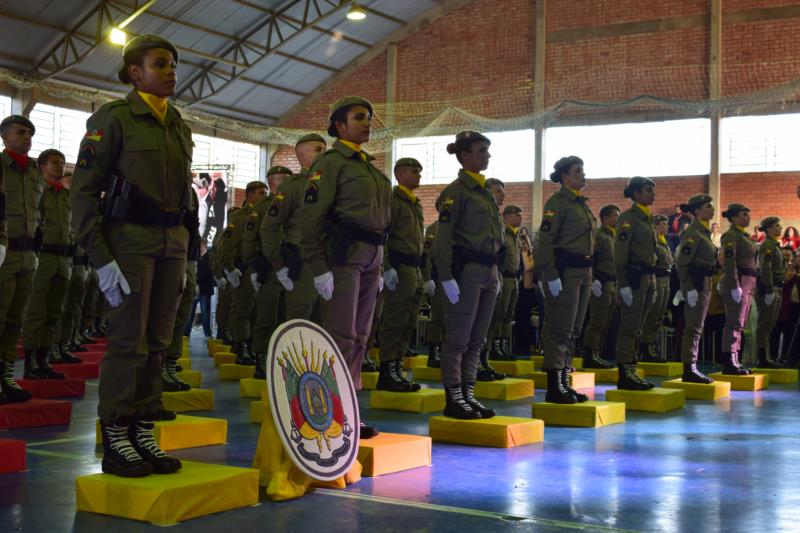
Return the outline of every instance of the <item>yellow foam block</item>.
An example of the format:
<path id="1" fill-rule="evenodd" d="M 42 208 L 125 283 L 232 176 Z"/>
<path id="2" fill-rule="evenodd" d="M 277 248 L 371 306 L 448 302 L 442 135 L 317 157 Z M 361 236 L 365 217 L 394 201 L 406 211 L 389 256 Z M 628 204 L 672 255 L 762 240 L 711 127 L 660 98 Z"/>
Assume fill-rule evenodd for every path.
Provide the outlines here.
<path id="1" fill-rule="evenodd" d="M 646 391 L 637 391 L 614 389 L 606 390 L 606 398 L 608 401 L 623 402 L 628 410 L 655 412 L 665 412 L 683 408 L 685 404 L 685 394 L 683 390 L 657 387 Z"/>
<path id="2" fill-rule="evenodd" d="M 710 384 L 690 383 L 685 383 L 680 379 L 667 380 L 662 383 L 662 387 L 673 389 L 680 389 L 684 391 L 686 399 L 715 401 L 723 398 L 727 398 L 730 394 L 731 384 L 727 382 L 717 381 Z"/>
<path id="3" fill-rule="evenodd" d="M 236 355 L 234 353 L 226 351 L 218 351 L 213 354 L 214 362 L 215 366 L 218 367 L 222 364 L 234 364 L 236 359 Z"/>
<path id="4" fill-rule="evenodd" d="M 533 362 L 535 368 L 542 368 L 544 360 L 544 356 L 538 355 L 530 356 L 529 360 Z M 578 370 L 583 370 L 583 360 L 579 357 L 574 357 L 572 363 L 572 367 Z"/>
<path id="5" fill-rule="evenodd" d="M 423 381 L 432 381 L 441 382 L 441 368 L 433 368 L 426 366 L 415 367 L 412 371 L 412 373 L 414 380 Z"/>
<path id="6" fill-rule="evenodd" d="M 374 361 L 379 361 L 380 352 L 380 348 L 369 348 L 368 353 L 369 357 Z"/>
<path id="7" fill-rule="evenodd" d="M 254 375 L 255 367 L 253 366 L 224 363 L 219 365 L 219 378 L 223 380 L 239 380 L 245 378 L 252 378 Z"/>
<path id="8" fill-rule="evenodd" d="M 240 387 L 240 397 L 255 398 L 261 398 L 261 390 L 266 387 L 265 380 L 249 377 L 247 378 L 243 378 L 239 381 Z"/>
<path id="9" fill-rule="evenodd" d="M 672 377 L 681 375 L 683 370 L 683 365 L 679 362 L 653 363 L 639 362 L 637 364 L 637 368 L 643 370 L 645 376 Z"/>
<path id="10" fill-rule="evenodd" d="M 506 379 L 490 382 L 476 382 L 474 393 L 477 398 L 495 400 L 515 400 L 532 397 L 534 393 L 533 381 L 529 379 L 507 378 Z"/>
<path id="11" fill-rule="evenodd" d="M 489 362 L 491 367 L 498 372 L 504 373 L 509 376 L 528 376 L 534 372 L 534 366 L 533 362 L 520 360 L 514 361 L 500 361 L 490 360 Z"/>
<path id="12" fill-rule="evenodd" d="M 202 374 L 200 371 L 192 370 L 184 370 L 177 373 L 178 377 L 184 382 L 193 387 L 200 387 L 202 380 Z"/>
<path id="13" fill-rule="evenodd" d="M 588 401 L 588 402 L 566 405 L 546 402 L 542 403 L 533 403 L 532 417 L 542 419 L 546 425 L 555 425 L 585 427 L 598 427 L 625 422 L 625 404 L 620 402 L 596 401 Z"/>
<path id="14" fill-rule="evenodd" d="M 719 372 L 708 374 L 708 376 L 716 381 L 730 382 L 732 390 L 743 391 L 756 391 L 769 388 L 769 375 L 765 374 L 735 375 L 726 375 Z"/>
<path id="15" fill-rule="evenodd" d="M 585 369 L 586 372 L 591 372 L 595 374 L 595 381 L 599 383 L 612 383 L 616 384 L 618 380 L 618 368 L 604 369 L 593 369 Z M 636 374 L 641 378 L 645 376 L 643 369 L 637 365 Z"/>
<path id="16" fill-rule="evenodd" d="M 225 444 L 227 437 L 227 420 L 213 418 L 182 415 L 178 415 L 174 421 L 158 421 L 155 426 L 154 436 L 161 448 L 167 451 L 205 446 Z M 102 444 L 102 438 L 99 419 L 96 424 L 96 444 Z"/>
<path id="17" fill-rule="evenodd" d="M 385 433 L 381 433 L 373 438 L 359 441 L 358 459 L 363 465 L 362 475 L 369 477 L 379 476 L 430 465 L 432 444 L 431 438 L 426 436 Z"/>
<path id="18" fill-rule="evenodd" d="M 182 357 L 177 360 L 177 364 L 181 366 L 183 370 L 191 370 L 192 368 L 192 362 L 190 358 L 188 357 Z"/>
<path id="19" fill-rule="evenodd" d="M 210 356 L 213 356 L 221 352 L 230 352 L 232 346 L 225 345 L 221 343 L 215 344 L 208 344 L 208 351 Z"/>
<path id="20" fill-rule="evenodd" d="M 418 355 L 420 356 L 408 357 L 404 357 L 404 370 L 412 370 L 415 368 L 422 367 L 427 365 L 428 355 Z"/>
<path id="21" fill-rule="evenodd" d="M 516 417 L 498 416 L 489 419 L 469 420 L 462 420 L 441 416 L 434 416 L 429 419 L 429 433 L 434 441 L 489 447 L 509 448 L 544 441 L 544 422 L 540 420 Z"/>
<path id="22" fill-rule="evenodd" d="M 259 472 L 255 469 L 206 464 L 184 461 L 182 470 L 178 473 L 169 475 L 153 475 L 141 478 L 125 478 L 107 474 L 96 474 L 76 478 L 77 510 L 149 522 L 160 525 L 168 525 L 192 518 L 257 504 Z"/>
<path id="23" fill-rule="evenodd" d="M 415 392 L 404 393 L 384 391 L 372 391 L 370 394 L 370 408 L 377 409 L 394 410 L 399 411 L 421 413 L 443 410 L 445 405 L 445 395 L 442 389 L 423 388 Z"/>
<path id="24" fill-rule="evenodd" d="M 591 372 L 570 372 L 570 384 L 575 389 L 590 389 L 595 387 L 595 374 Z M 536 371 L 531 374 L 536 388 L 545 389 L 547 388 L 547 376 L 546 372 Z"/>
<path id="25" fill-rule="evenodd" d="M 214 410 L 214 391 L 210 389 L 204 389 L 194 388 L 188 391 L 170 392 L 164 392 L 162 396 L 165 409 L 180 412 Z"/>
<path id="26" fill-rule="evenodd" d="M 798 369 L 788 368 L 775 369 L 755 368 L 751 370 L 756 374 L 766 374 L 769 378 L 769 382 L 775 384 L 787 384 L 796 383 L 800 379 Z"/>
<path id="27" fill-rule="evenodd" d="M 378 380 L 379 372 L 362 372 L 361 375 L 362 390 L 374 390 L 376 386 Z"/>
<path id="28" fill-rule="evenodd" d="M 263 422 L 265 414 L 265 408 L 264 403 L 260 400 L 250 402 L 249 416 L 250 414 L 250 423 L 256 423 L 260 424 Z"/>
<path id="29" fill-rule="evenodd" d="M 213 339 L 213 338 L 207 340 L 207 346 L 215 345 L 219 345 L 223 344 L 223 340 L 221 339 Z"/>

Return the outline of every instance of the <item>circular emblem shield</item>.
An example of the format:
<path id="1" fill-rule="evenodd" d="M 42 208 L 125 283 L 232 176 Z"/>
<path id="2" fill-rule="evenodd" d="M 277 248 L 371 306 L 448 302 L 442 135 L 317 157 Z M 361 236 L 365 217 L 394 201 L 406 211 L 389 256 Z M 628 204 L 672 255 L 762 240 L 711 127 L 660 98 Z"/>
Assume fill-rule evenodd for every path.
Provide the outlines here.
<path id="1" fill-rule="evenodd" d="M 271 336 L 266 363 L 266 378 L 272 416 L 285 450 L 296 466 L 309 476 L 322 481 L 330 481 L 341 477 L 349 471 L 357 457 L 359 442 L 359 413 L 356 393 L 349 372 L 337 347 L 330 335 L 316 324 L 303 320 L 291 320 L 280 325 Z"/>

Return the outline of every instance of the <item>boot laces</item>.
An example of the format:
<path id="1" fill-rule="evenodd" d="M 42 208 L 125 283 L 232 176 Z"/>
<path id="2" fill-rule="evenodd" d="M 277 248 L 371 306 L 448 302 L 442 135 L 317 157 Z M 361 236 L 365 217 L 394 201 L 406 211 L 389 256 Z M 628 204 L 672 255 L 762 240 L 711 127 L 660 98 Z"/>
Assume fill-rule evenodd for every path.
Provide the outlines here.
<path id="1" fill-rule="evenodd" d="M 454 386 L 449 388 L 451 400 L 453 403 L 457 404 L 463 409 L 467 411 L 473 411 L 472 406 L 466 401 L 464 397 L 463 392 L 460 386 Z"/>
<path id="2" fill-rule="evenodd" d="M 17 390 L 21 390 L 21 387 L 17 383 L 14 378 L 13 373 L 14 369 L 12 363 L 4 363 L 3 368 L 2 380 L 5 386 L 12 389 Z"/>
<path id="3" fill-rule="evenodd" d="M 152 422 L 139 421 L 135 423 L 135 433 L 137 445 L 141 448 L 145 449 L 147 452 L 157 458 L 166 457 L 166 453 L 162 450 L 160 448 L 154 438 L 153 431 L 155 424 Z"/>
<path id="4" fill-rule="evenodd" d="M 167 360 L 165 367 L 166 372 L 171 380 L 177 382 L 181 382 L 177 374 L 177 369 L 176 371 L 177 364 L 175 360 Z"/>
<path id="5" fill-rule="evenodd" d="M 473 405 L 481 409 L 485 409 L 485 406 L 478 401 L 474 396 L 474 391 L 475 385 L 471 383 L 464 385 L 464 398 L 466 402 L 472 406 Z"/>
<path id="6" fill-rule="evenodd" d="M 131 443 L 128 436 L 128 428 L 123 426 L 105 426 L 105 432 L 108 438 L 108 445 L 110 449 L 120 455 L 126 460 L 130 462 L 143 460 Z"/>

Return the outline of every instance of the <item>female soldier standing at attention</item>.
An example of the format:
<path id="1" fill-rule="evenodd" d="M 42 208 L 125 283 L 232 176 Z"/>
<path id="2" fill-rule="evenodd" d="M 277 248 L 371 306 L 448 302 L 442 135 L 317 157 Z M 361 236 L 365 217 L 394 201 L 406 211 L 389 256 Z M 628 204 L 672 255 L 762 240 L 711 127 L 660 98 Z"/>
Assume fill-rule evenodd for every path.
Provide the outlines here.
<path id="1" fill-rule="evenodd" d="M 782 301 L 782 289 L 787 268 L 779 243 L 782 228 L 778 217 L 770 216 L 762 220 L 759 229 L 767 235 L 759 248 L 760 267 L 756 299 L 758 314 L 756 337 L 758 356 L 758 364 L 760 368 L 781 368 L 767 355 L 767 347 L 770 335 L 777 322 Z"/>
<path id="2" fill-rule="evenodd" d="M 681 205 L 682 210 L 693 214 L 693 220 L 689 227 L 682 233 L 676 261 L 677 271 L 681 286 L 681 292 L 686 303 L 684 310 L 685 322 L 681 346 L 681 357 L 684 365 L 682 377 L 683 382 L 704 383 L 712 383 L 713 380 L 698 370 L 696 366 L 704 323 L 711 299 L 711 280 L 716 268 L 717 249 L 711 240 L 709 222 L 714 215 L 713 199 L 709 195 L 700 194 L 691 197 L 686 204 Z"/>
<path id="3" fill-rule="evenodd" d="M 629 390 L 648 390 L 653 388 L 655 384 L 642 380 L 636 373 L 636 342 L 641 333 L 647 311 L 652 306 L 656 288 L 655 273 L 657 239 L 650 208 L 655 200 L 655 182 L 648 178 L 636 176 L 630 179 L 624 190 L 624 196 L 633 200 L 633 205 L 621 215 L 618 221 L 614 253 L 615 264 L 621 302 L 619 331 L 616 346 L 616 354 L 618 366 L 618 388 Z"/>
<path id="4" fill-rule="evenodd" d="M 550 176 L 551 181 L 561 184 L 561 189 L 552 195 L 545 204 L 542 222 L 535 250 L 535 261 L 543 283 L 542 288 L 545 298 L 545 322 L 543 335 L 544 353 L 544 367 L 548 381 L 546 401 L 565 404 L 588 401 L 588 397 L 573 390 L 569 384 L 569 369 L 572 363 L 576 340 L 582 329 L 590 295 L 592 254 L 594 249 L 594 232 L 596 221 L 581 191 L 586 182 L 582 159 L 576 156 L 566 156 L 557 161 Z"/>
<path id="5" fill-rule="evenodd" d="M 175 92 L 177 52 L 172 44 L 157 35 L 141 34 L 124 47 L 120 80 L 135 87 L 125 98 L 105 104 L 87 120 L 87 132 L 81 144 L 71 191 L 72 223 L 79 245 L 86 249 L 97 270 L 99 285 L 109 305 L 108 351 L 101 364 L 98 406 L 104 445 L 103 472 L 128 477 L 174 472 L 182 468 L 179 460 L 166 456 L 153 438 L 154 425 L 163 408 L 161 368 L 171 336 L 185 274 L 189 234 L 184 219 L 191 205 L 191 174 L 192 140 L 190 131 L 175 108 L 166 101 Z M 98 201 L 105 190 L 102 208 Z"/>
<path id="6" fill-rule="evenodd" d="M 361 389 L 361 366 L 371 328 L 377 296 L 382 284 L 383 247 L 386 242 L 392 191 L 390 181 L 371 162 L 374 158 L 362 150 L 361 145 L 369 140 L 373 110 L 371 103 L 360 97 L 346 97 L 333 105 L 327 134 L 337 139 L 329 150 L 317 157 L 310 169 L 303 202 L 300 245 L 303 261 L 309 263 L 313 274 L 315 289 L 327 304 L 323 304 L 323 327 L 331 334 L 348 366 L 356 389 Z M 365 424 L 362 419 L 360 438 L 366 439 L 376 436 L 379 430 Z"/>
<path id="7" fill-rule="evenodd" d="M 721 214 L 731 223 L 730 229 L 723 234 L 721 240 L 723 256 L 723 277 L 720 284 L 725 313 L 725 324 L 722 335 L 723 374 L 742 375 L 750 374 L 749 370 L 742 367 L 738 359 L 740 352 L 743 332 L 749 313 L 756 284 L 758 255 L 757 245 L 749 238 L 748 229 L 750 222 L 750 211 L 746 206 L 739 204 L 729 204 L 728 209 Z"/>
<path id="8" fill-rule="evenodd" d="M 446 394 L 445 416 L 462 419 L 491 418 L 495 411 L 484 406 L 473 397 L 480 354 L 492 317 L 499 288 L 498 265 L 498 254 L 503 244 L 503 229 L 497 204 L 485 185 L 485 176 L 480 173 L 488 167 L 490 139 L 475 131 L 462 131 L 456 135 L 456 141 L 447 146 L 448 153 L 454 154 L 462 167 L 457 178 L 444 189 L 437 200 L 440 209 L 437 233 L 434 245 L 435 260 L 442 289 L 445 295 L 444 312 L 445 336 L 441 352 L 441 375 Z"/>

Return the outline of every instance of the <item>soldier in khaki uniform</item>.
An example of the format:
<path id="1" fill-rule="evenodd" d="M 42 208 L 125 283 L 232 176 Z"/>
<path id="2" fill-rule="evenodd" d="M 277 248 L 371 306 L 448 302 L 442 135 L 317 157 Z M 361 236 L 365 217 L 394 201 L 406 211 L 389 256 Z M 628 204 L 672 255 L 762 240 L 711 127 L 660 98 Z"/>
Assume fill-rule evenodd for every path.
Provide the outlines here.
<path id="1" fill-rule="evenodd" d="M 656 232 L 657 242 L 656 254 L 657 258 L 655 269 L 656 289 L 653 304 L 648 310 L 642 330 L 640 345 L 640 360 L 644 362 L 651 362 L 666 363 L 667 359 L 665 354 L 657 355 L 655 351 L 656 341 L 668 306 L 670 294 L 670 276 L 674 261 L 672 253 L 666 240 L 666 235 L 668 231 L 668 217 L 661 215 L 655 215 L 653 219 Z"/>
<path id="2" fill-rule="evenodd" d="M 125 98 L 102 105 L 87 121 L 87 133 L 82 140 L 70 195 L 72 207 L 72 223 L 78 243 L 87 250 L 97 270 L 100 288 L 109 306 L 108 350 L 101 364 L 98 408 L 104 445 L 103 472 L 136 478 L 154 473 L 170 473 L 181 469 L 181 462 L 164 454 L 154 439 L 153 430 L 163 408 L 161 369 L 182 290 L 189 238 L 183 216 L 191 207 L 191 163 L 193 148 L 191 132 L 167 98 L 175 93 L 177 52 L 173 45 L 159 36 L 143 34 L 130 41 L 123 50 L 124 65 L 119 72 L 120 80 L 135 87 Z M 102 208 L 98 201 L 105 190 Z"/>
<path id="3" fill-rule="evenodd" d="M 502 214 L 504 226 L 504 243 L 503 264 L 498 266 L 501 268 L 502 284 L 493 315 L 491 330 L 491 346 L 490 359 L 505 360 L 513 360 L 511 341 L 513 323 L 519 292 L 519 288 L 521 256 L 520 243 L 518 232 L 522 222 L 522 209 L 515 205 L 508 205 L 503 210 Z"/>
<path id="4" fill-rule="evenodd" d="M 309 172 L 304 198 L 300 246 L 302 258 L 309 263 L 314 277 L 314 287 L 323 299 L 323 325 L 337 344 L 349 368 L 356 388 L 361 389 L 361 368 L 378 293 L 382 284 L 383 247 L 385 243 L 390 214 L 391 186 L 389 179 L 370 163 L 374 158 L 363 151 L 361 145 L 369 140 L 373 110 L 371 103 L 360 97 L 345 97 L 332 106 L 328 134 L 337 138 L 332 147 L 316 159 Z M 362 419 L 360 438 L 369 438 L 379 434 L 376 428 L 366 425 Z"/>
<path id="5" fill-rule="evenodd" d="M 88 270 L 86 292 L 81 310 L 80 329 L 80 340 L 81 344 L 95 344 L 96 342 L 91 336 L 95 328 L 95 310 L 97 306 L 97 300 L 104 300 L 99 289 L 99 282 L 96 271 L 87 258 Z"/>
<path id="6" fill-rule="evenodd" d="M 215 234 L 212 244 L 210 260 L 211 269 L 217 288 L 217 302 L 215 316 L 217 327 L 217 338 L 222 340 L 228 346 L 232 345 L 231 335 L 229 327 L 229 321 L 231 302 L 231 294 L 232 290 L 225 276 L 225 273 L 219 260 L 219 256 L 224 238 L 224 231 L 220 231 Z M 227 220 L 229 220 L 238 207 L 233 207 L 227 211 Z"/>
<path id="7" fill-rule="evenodd" d="M 588 397 L 572 389 L 569 383 L 569 374 L 576 341 L 582 329 L 590 295 L 592 254 L 594 249 L 594 233 L 596 221 L 581 191 L 586 182 L 582 159 L 576 156 L 568 156 L 556 161 L 550 180 L 561 184 L 561 188 L 545 203 L 543 217 L 534 253 L 542 291 L 545 297 L 545 319 L 543 335 L 544 361 L 543 367 L 548 377 L 546 401 L 569 404 L 586 401 Z"/>
<path id="8" fill-rule="evenodd" d="M 236 363 L 242 365 L 256 365 L 251 351 L 252 335 L 252 327 L 255 316 L 255 290 L 247 271 L 242 252 L 242 236 L 247 225 L 255 226 L 255 221 L 250 219 L 256 204 L 267 196 L 267 184 L 255 180 L 246 185 L 246 196 L 241 209 L 233 213 L 228 220 L 228 224 L 223 234 L 223 239 L 220 244 L 217 259 L 231 288 L 230 331 L 233 343 L 232 350 L 236 355 Z"/>
<path id="9" fill-rule="evenodd" d="M 618 304 L 618 295 L 616 279 L 616 268 L 614 264 L 614 241 L 616 237 L 617 221 L 621 210 L 615 205 L 605 205 L 599 212 L 601 227 L 595 231 L 595 244 L 593 258 L 591 295 L 588 306 L 589 318 L 583 336 L 583 368 L 610 368 L 614 367 L 602 359 L 602 348 L 605 343 L 607 333 Z"/>
<path id="10" fill-rule="evenodd" d="M 266 213 L 273 208 L 274 203 L 281 195 L 281 187 L 284 180 L 292 175 L 291 169 L 281 166 L 273 166 L 266 172 L 270 194 L 258 203 L 246 222 L 242 242 L 242 261 L 247 267 L 247 273 L 255 290 L 256 306 L 256 316 L 253 327 L 253 350 L 256 361 L 253 377 L 266 380 L 265 368 L 268 345 L 273 332 L 278 325 L 285 306 L 284 289 L 275 275 L 274 268 L 264 256 L 263 250 L 268 240 L 282 237 L 280 233 L 263 233 L 262 228 Z"/>
<path id="11" fill-rule="evenodd" d="M 33 278 L 31 295 L 23 326 L 23 340 L 25 352 L 25 379 L 64 379 L 65 375 L 52 369 L 48 361 L 52 345 L 59 340 L 56 336 L 72 274 L 72 259 L 75 249 L 70 224 L 69 192 L 61 182 L 65 161 L 64 155 L 59 151 L 51 149 L 42 152 L 38 159 L 38 165 L 46 183 L 42 203 L 42 243 L 37 247 L 40 253 L 38 267 Z M 62 362 L 80 364 L 81 360 L 64 351 Z M 62 355 L 55 351 L 55 355 Z"/>
<path id="12" fill-rule="evenodd" d="M 82 306 L 86 295 L 87 283 L 90 271 L 88 263 L 88 256 L 82 248 L 76 246 L 76 251 L 72 258 L 73 262 L 72 274 L 64 307 L 64 312 L 59 330 L 60 334 L 60 347 L 64 350 L 74 353 L 88 351 L 82 344 L 80 328 Z"/>
<path id="13" fill-rule="evenodd" d="M 456 135 L 456 141 L 447 146 L 448 153 L 455 155 L 462 167 L 457 179 L 450 183 L 439 195 L 440 211 L 438 228 L 435 243 L 435 260 L 446 299 L 444 307 L 445 338 L 442 347 L 441 359 L 442 379 L 446 394 L 445 416 L 462 419 L 490 418 L 495 415 L 494 410 L 487 408 L 475 399 L 474 394 L 480 351 L 485 342 L 499 290 L 498 255 L 503 244 L 503 228 L 497 204 L 485 187 L 485 177 L 480 173 L 488 167 L 490 140 L 476 131 L 462 131 Z"/>
<path id="14" fill-rule="evenodd" d="M 722 235 L 721 242 L 723 261 L 723 277 L 720 283 L 720 290 L 725 311 L 725 325 L 722 335 L 723 374 L 746 375 L 751 372 L 740 365 L 739 360 L 743 332 L 749 313 L 754 293 L 758 271 L 758 247 L 749 237 L 748 230 L 750 223 L 750 211 L 745 205 L 733 203 L 722 214 L 731 224 L 731 228 Z"/>
<path id="15" fill-rule="evenodd" d="M 14 379 L 13 372 L 17 356 L 15 347 L 26 311 L 38 260 L 34 252 L 36 233 L 41 231 L 41 203 L 44 187 L 36 162 L 28 157 L 35 131 L 34 125 L 25 116 L 13 115 L 4 119 L 0 124 L 0 133 L 5 147 L 0 164 L 0 182 L 4 196 L 4 222 L 0 222 L 0 311 L 0 387 L 0 403 L 28 401 L 31 397 L 30 393 L 19 386 Z"/>
<path id="16" fill-rule="evenodd" d="M 778 217 L 771 216 L 762 220 L 759 229 L 765 233 L 766 237 L 759 247 L 758 255 L 760 264 L 756 295 L 756 302 L 758 313 L 756 336 L 756 341 L 758 357 L 758 367 L 763 368 L 780 368 L 779 364 L 773 361 L 768 355 L 767 348 L 770 335 L 777 321 L 782 301 L 782 289 L 787 268 L 780 246 L 782 228 Z"/>
<path id="17" fill-rule="evenodd" d="M 394 173 L 398 184 L 394 187 L 391 199 L 391 222 L 388 240 L 384 248 L 384 276 L 383 308 L 380 327 L 380 367 L 376 389 L 400 392 L 412 392 L 420 389 L 419 385 L 407 379 L 403 370 L 403 358 L 409 346 L 409 342 L 415 328 L 417 315 L 422 297 L 423 285 L 420 267 L 423 261 L 424 239 L 423 209 L 414 192 L 419 186 L 423 166 L 414 158 L 401 158 L 394 164 Z"/>
<path id="18" fill-rule="evenodd" d="M 711 300 L 711 280 L 717 268 L 717 250 L 710 238 L 709 222 L 714 215 L 713 199 L 709 195 L 701 194 L 690 197 L 686 204 L 681 205 L 682 210 L 693 214 L 694 218 L 690 226 L 682 233 L 676 261 L 677 272 L 681 285 L 681 294 L 686 303 L 684 308 L 685 324 L 681 346 L 681 357 L 684 365 L 682 377 L 683 382 L 710 383 L 714 381 L 698 370 L 696 364 L 705 320 Z"/>
<path id="19" fill-rule="evenodd" d="M 628 390 L 648 390 L 656 387 L 653 383 L 642 380 L 636 373 L 636 356 L 637 346 L 646 314 L 652 306 L 656 288 L 655 273 L 657 240 L 650 207 L 654 203 L 656 195 L 656 184 L 651 179 L 637 176 L 630 179 L 624 190 L 624 196 L 632 200 L 634 204 L 619 217 L 615 242 L 614 257 L 620 297 L 620 323 L 616 346 L 616 358 L 618 366 L 618 388 Z"/>
<path id="20" fill-rule="evenodd" d="M 431 368 L 440 368 L 441 345 L 444 337 L 443 314 L 443 292 L 438 282 L 438 271 L 435 264 L 434 245 L 438 223 L 437 219 L 425 229 L 424 254 L 425 259 L 422 267 L 423 285 L 423 292 L 427 295 L 430 309 L 430 319 L 426 331 L 426 341 L 429 351 L 427 366 Z M 438 214 L 439 206 L 437 202 L 436 206 Z"/>

